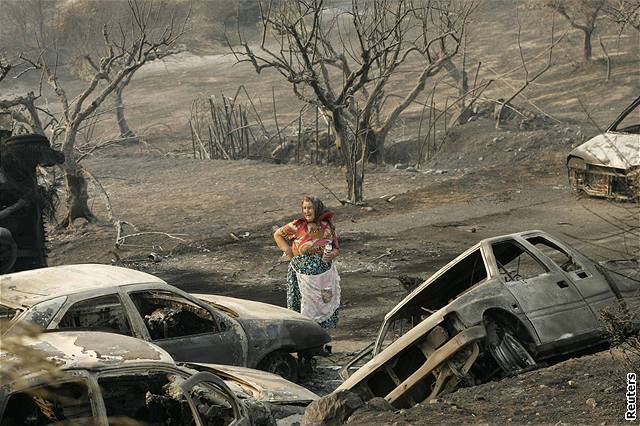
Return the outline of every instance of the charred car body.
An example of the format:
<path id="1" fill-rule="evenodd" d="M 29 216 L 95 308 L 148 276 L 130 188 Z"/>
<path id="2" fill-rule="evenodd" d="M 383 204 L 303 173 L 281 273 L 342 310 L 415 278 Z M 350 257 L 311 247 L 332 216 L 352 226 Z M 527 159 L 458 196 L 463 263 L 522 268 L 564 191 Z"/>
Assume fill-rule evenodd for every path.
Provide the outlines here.
<path id="1" fill-rule="evenodd" d="M 0 274 L 38 268 L 47 266 L 46 259 L 46 236 L 43 215 L 46 205 L 42 189 L 37 183 L 36 166 L 52 166 L 64 162 L 64 154 L 52 149 L 46 137 L 34 134 L 28 135 L 11 136 L 0 141 Z"/>
<path id="2" fill-rule="evenodd" d="M 574 190 L 593 196 L 611 198 L 621 200 L 635 200 L 640 198 L 640 99 L 639 96 L 603 133 L 593 138 L 571 151 L 567 158 L 567 164 L 570 184 Z"/>
<path id="3" fill-rule="evenodd" d="M 0 425 L 46 424 L 60 422 L 102 425 L 135 421 L 146 424 L 187 425 L 274 424 L 278 417 L 302 412 L 306 405 L 317 398 L 315 394 L 276 375 L 256 370 L 204 364 L 177 365 L 168 353 L 155 345 L 131 337 L 99 332 L 53 332 L 40 335 L 28 345 L 59 367 L 61 373 L 54 378 L 38 372 L 24 372 L 20 379 L 0 385 Z M 4 352 L 0 358 L 15 356 Z"/>
<path id="4" fill-rule="evenodd" d="M 32 322 L 47 330 L 64 329 L 110 331 L 151 341 L 169 352 L 176 361 L 217 363 L 253 367 L 279 374 L 287 379 L 295 380 L 299 372 L 330 339 L 329 334 L 313 321 L 287 309 L 263 303 L 214 295 L 190 295 L 149 274 L 120 267 L 86 264 L 60 266 L 9 274 L 0 277 L 0 316 L 13 317 L 7 333 L 12 333 L 12 324 Z M 298 360 L 292 356 L 293 351 L 298 353 Z"/>
<path id="5" fill-rule="evenodd" d="M 511 374 L 535 367 L 542 360 L 577 351 L 606 342 L 606 330 L 600 319 L 601 311 L 622 302 L 631 310 L 638 307 L 640 284 L 640 269 L 637 261 L 617 261 L 598 265 L 563 243 L 541 231 L 530 231 L 483 240 L 455 259 L 422 284 L 387 314 L 376 340 L 371 347 L 373 358 L 350 377 L 337 389 L 357 392 L 362 398 L 383 397 L 395 406 L 406 407 L 455 389 L 459 386 L 477 384 L 497 376 Z M 367 351 L 363 351 L 342 371 L 343 377 L 348 375 L 349 367 L 365 356 Z"/>

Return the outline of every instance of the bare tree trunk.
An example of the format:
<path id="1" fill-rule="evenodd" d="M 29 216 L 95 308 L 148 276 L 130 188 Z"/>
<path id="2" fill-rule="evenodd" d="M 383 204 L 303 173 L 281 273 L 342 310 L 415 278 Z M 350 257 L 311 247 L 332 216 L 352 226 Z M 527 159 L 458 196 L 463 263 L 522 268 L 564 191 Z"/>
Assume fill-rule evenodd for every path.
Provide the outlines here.
<path id="1" fill-rule="evenodd" d="M 137 140 L 135 133 L 131 130 L 126 120 L 125 115 L 125 108 L 122 95 L 125 86 L 120 85 L 114 90 L 115 106 L 116 118 L 120 133 L 120 138 L 128 138 Z"/>
<path id="2" fill-rule="evenodd" d="M 91 211 L 88 205 L 88 184 L 82 168 L 77 162 L 73 148 L 77 132 L 77 126 L 73 126 L 67 129 L 63 146 L 63 151 L 65 155 L 65 161 L 62 166 L 64 176 L 66 193 L 65 198 L 65 202 L 67 209 L 67 215 L 59 226 L 66 227 L 72 225 L 75 219 L 83 218 L 90 222 L 94 222 L 96 218 Z"/>
<path id="3" fill-rule="evenodd" d="M 84 218 L 91 223 L 96 220 L 88 205 L 88 185 L 83 171 L 80 166 L 74 170 L 69 170 L 65 167 L 64 173 L 66 192 L 66 197 L 67 215 L 61 224 L 62 227 L 70 226 L 77 218 Z"/>
<path id="4" fill-rule="evenodd" d="M 344 167 L 345 179 L 347 183 L 348 200 L 354 203 L 363 202 L 362 180 L 359 176 L 357 165 L 358 156 L 351 150 L 356 148 L 358 144 L 355 140 L 349 143 L 348 129 L 342 115 L 338 112 L 334 112 L 331 116 L 331 124 L 334 130 L 336 139 L 336 146 L 338 146 L 343 159 Z"/>
<path id="5" fill-rule="evenodd" d="M 449 75 L 455 80 L 458 85 L 458 93 L 461 99 L 460 102 L 460 111 L 457 120 L 459 124 L 465 124 L 468 120 L 470 116 L 470 110 L 466 104 L 464 96 L 469 92 L 468 83 L 468 75 L 465 69 L 460 70 L 453 62 L 450 58 L 442 63 L 443 65 Z"/>
<path id="6" fill-rule="evenodd" d="M 383 135 L 378 132 L 377 132 L 372 129 L 366 132 L 366 138 L 365 143 L 360 146 L 366 146 L 367 152 L 367 161 L 377 164 L 382 164 L 384 161 L 384 152 L 385 144 L 384 144 L 386 135 Z"/>

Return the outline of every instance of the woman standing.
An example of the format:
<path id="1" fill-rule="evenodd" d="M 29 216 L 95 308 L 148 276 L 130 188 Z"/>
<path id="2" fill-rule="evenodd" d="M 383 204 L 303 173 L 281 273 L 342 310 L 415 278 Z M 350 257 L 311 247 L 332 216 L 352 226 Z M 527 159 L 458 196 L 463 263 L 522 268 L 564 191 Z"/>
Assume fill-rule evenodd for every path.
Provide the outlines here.
<path id="1" fill-rule="evenodd" d="M 287 307 L 310 317 L 315 320 L 324 328 L 335 328 L 339 319 L 340 288 L 338 274 L 332 262 L 339 254 L 338 242 L 334 227 L 332 223 L 333 213 L 325 207 L 321 200 L 316 197 L 305 196 L 301 204 L 303 217 L 295 220 L 281 227 L 274 232 L 274 239 L 277 245 L 290 260 L 287 275 Z"/>

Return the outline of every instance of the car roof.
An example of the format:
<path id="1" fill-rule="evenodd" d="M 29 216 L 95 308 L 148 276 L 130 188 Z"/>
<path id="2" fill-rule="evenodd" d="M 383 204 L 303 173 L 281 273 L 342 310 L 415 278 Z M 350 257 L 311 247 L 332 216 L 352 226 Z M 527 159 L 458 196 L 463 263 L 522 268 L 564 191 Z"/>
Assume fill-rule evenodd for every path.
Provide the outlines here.
<path id="1" fill-rule="evenodd" d="M 175 366 L 175 361 L 165 350 L 151 343 L 131 337 L 114 333 L 83 331 L 58 331 L 42 333 L 34 338 L 25 339 L 25 345 L 41 352 L 39 353 L 54 362 L 58 367 L 64 370 L 76 369 L 93 370 L 99 370 L 150 362 L 171 366 Z M 12 357 L 12 354 L 5 353 L 0 356 Z"/>
<path id="2" fill-rule="evenodd" d="M 139 283 L 166 283 L 159 278 L 149 274 L 131 269 L 99 264 L 79 264 L 50 267 L 14 273 L 0 276 L 0 303 L 15 307 L 22 306 L 30 307 L 44 300 L 64 295 L 68 295 L 94 289 L 101 289 Z"/>

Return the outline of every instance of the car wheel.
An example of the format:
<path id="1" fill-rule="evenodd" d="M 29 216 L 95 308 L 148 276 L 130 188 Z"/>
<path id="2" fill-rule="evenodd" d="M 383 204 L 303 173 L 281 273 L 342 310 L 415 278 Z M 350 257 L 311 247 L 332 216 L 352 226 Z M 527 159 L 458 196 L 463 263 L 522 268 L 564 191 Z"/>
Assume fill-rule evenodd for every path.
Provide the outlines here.
<path id="1" fill-rule="evenodd" d="M 536 365 L 535 361 L 529 352 L 513 333 L 508 329 L 503 328 L 498 325 L 494 325 L 494 337 L 489 343 L 489 350 L 499 367 L 503 370 L 505 374 L 514 374 Z"/>
<path id="2" fill-rule="evenodd" d="M 282 352 L 275 352 L 266 356 L 258 365 L 258 369 L 277 374 L 290 381 L 295 382 L 298 380 L 298 364 L 296 359 L 291 354 Z"/>

